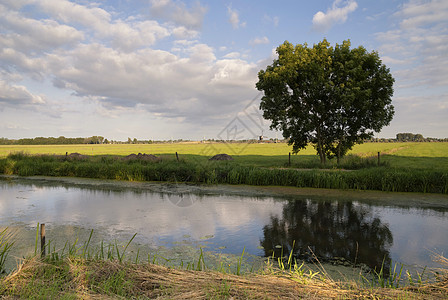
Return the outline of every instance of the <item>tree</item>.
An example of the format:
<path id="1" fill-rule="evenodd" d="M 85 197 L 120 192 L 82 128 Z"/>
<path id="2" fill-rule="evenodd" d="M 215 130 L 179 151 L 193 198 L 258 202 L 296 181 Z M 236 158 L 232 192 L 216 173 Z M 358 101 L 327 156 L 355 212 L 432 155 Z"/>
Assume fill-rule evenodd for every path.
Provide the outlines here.
<path id="1" fill-rule="evenodd" d="M 300 259 L 316 257 L 320 259 L 330 259 L 336 257 L 342 257 L 349 261 L 361 262 L 373 269 L 383 268 L 385 275 L 388 276 L 391 259 L 390 250 L 393 243 L 393 236 L 388 224 L 382 222 L 380 218 L 369 212 L 365 207 L 357 205 L 351 201 L 298 200 L 288 201 L 283 205 L 282 214 L 277 216 L 271 216 L 270 222 L 263 227 L 263 237 L 260 242 L 265 252 L 265 257 L 281 257 L 284 252 L 289 253 L 293 251 L 294 258 Z M 279 244 L 283 247 L 275 247 Z"/>
<path id="2" fill-rule="evenodd" d="M 289 145 L 293 145 L 293 152 L 297 153 L 311 142 L 314 146 L 323 164 L 327 158 L 337 157 L 338 161 L 350 149 L 356 144 L 370 138 L 384 126 L 388 125 L 392 119 L 394 111 L 391 101 L 394 80 L 388 68 L 382 64 L 377 52 L 369 52 L 362 46 L 350 50 L 350 40 L 332 48 L 326 39 L 310 48 L 307 44 L 292 45 L 287 40 L 277 48 L 278 58 L 264 70 L 258 73 L 257 89 L 264 92 L 260 105 L 264 118 L 272 121 L 271 129 L 281 130 L 285 139 L 289 139 Z"/>
<path id="3" fill-rule="evenodd" d="M 424 142 L 425 140 L 425 139 L 422 134 L 404 133 L 398 133 L 396 136 L 397 141 L 402 142 Z"/>

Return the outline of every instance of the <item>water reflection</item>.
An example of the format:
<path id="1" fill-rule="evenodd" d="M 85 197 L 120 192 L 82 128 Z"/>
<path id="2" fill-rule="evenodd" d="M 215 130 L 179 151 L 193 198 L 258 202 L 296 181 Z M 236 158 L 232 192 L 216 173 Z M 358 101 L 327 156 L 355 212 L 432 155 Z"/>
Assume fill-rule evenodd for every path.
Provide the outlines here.
<path id="1" fill-rule="evenodd" d="M 407 208 L 403 204 L 397 207 L 395 203 L 421 202 L 415 195 L 377 194 L 373 202 L 352 200 L 360 193 L 352 193 L 353 197 L 345 199 L 331 195 L 325 197 L 295 196 L 286 197 L 266 196 L 264 192 L 253 191 L 249 188 L 222 186 L 207 187 L 167 184 L 153 184 L 148 188 L 147 183 L 129 183 L 73 179 L 74 183 L 69 184 L 47 180 L 0 180 L 0 227 L 16 225 L 29 228 L 30 232 L 35 230 L 37 222 L 46 223 L 49 231 L 65 226 L 85 229 L 87 233 L 93 228 L 99 240 L 127 240 L 137 232 L 136 243 L 150 247 L 166 247 L 171 249 L 180 243 L 185 243 L 224 253 L 240 255 L 244 247 L 246 253 L 263 256 L 279 255 L 283 246 L 284 252 L 289 252 L 295 240 L 295 256 L 306 259 L 309 247 L 320 258 L 342 257 L 351 262 L 363 263 L 373 268 L 381 266 L 384 259 L 384 266 L 388 268 L 391 262 L 403 262 L 408 264 L 431 265 L 429 252 L 425 248 L 442 253 L 448 253 L 448 240 L 442 228 L 448 228 L 448 210 L 441 200 L 437 205 L 438 209 Z M 383 196 L 398 200 L 383 202 Z M 31 238 L 28 243 L 32 248 L 35 241 Z"/>
<path id="2" fill-rule="evenodd" d="M 337 257 L 341 257 L 349 261 L 363 263 L 372 268 L 380 268 L 383 262 L 386 267 L 390 265 L 391 259 L 389 250 L 393 243 L 393 237 L 388 225 L 383 223 L 379 218 L 368 211 L 366 207 L 350 202 L 335 202 L 307 200 L 303 201 L 290 201 L 284 205 L 281 218 L 271 217 L 270 223 L 263 228 L 264 237 L 261 243 L 265 250 L 265 256 L 271 256 L 274 251 L 276 256 L 280 255 L 282 250 L 279 245 L 289 253 L 295 240 L 295 256 L 300 257 L 309 256 L 311 251 L 319 258 L 327 259 Z"/>

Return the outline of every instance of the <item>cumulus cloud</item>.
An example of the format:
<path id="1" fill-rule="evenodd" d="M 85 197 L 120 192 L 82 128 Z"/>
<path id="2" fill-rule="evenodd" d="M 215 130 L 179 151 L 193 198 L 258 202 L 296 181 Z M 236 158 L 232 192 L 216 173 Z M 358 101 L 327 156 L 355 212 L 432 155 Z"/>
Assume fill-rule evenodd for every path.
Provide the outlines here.
<path id="1" fill-rule="evenodd" d="M 249 43 L 249 44 L 254 46 L 257 45 L 263 44 L 267 44 L 269 43 L 269 39 L 265 36 L 264 37 L 252 39 Z"/>
<path id="2" fill-rule="evenodd" d="M 227 7 L 228 11 L 229 21 L 234 29 L 237 29 L 241 27 L 245 27 L 246 26 L 246 22 L 240 22 L 239 16 L 239 12 L 230 6 Z"/>
<path id="3" fill-rule="evenodd" d="M 70 26 L 64 25 L 52 20 L 45 19 L 41 20 L 26 18 L 14 11 L 2 10 L 0 13 L 0 28 L 11 33 L 0 35 L 0 41 L 2 46 L 19 50 L 25 53 L 40 51 L 45 51 L 66 45 L 72 45 L 77 43 L 82 40 L 84 37 L 83 33 Z"/>
<path id="4" fill-rule="evenodd" d="M 170 21 L 180 26 L 183 26 L 190 29 L 200 29 L 202 26 L 203 19 L 207 11 L 207 7 L 202 6 L 197 0 L 190 9 L 184 3 L 179 1 L 165 0 L 151 0 L 151 5 L 150 12 L 152 16 Z"/>
<path id="5" fill-rule="evenodd" d="M 327 9 L 326 13 L 320 11 L 315 14 L 312 21 L 314 29 L 321 32 L 325 32 L 329 30 L 334 24 L 341 23 L 345 23 L 348 17 L 348 14 L 356 10 L 358 6 L 355 0 L 335 0 L 332 5 L 332 7 Z"/>
<path id="6" fill-rule="evenodd" d="M 446 13 L 448 9 L 448 2 L 443 0 L 437 0 L 435 1 L 411 1 L 403 5 L 402 11 L 397 12 L 396 16 L 403 17 L 403 19 L 400 24 L 402 28 L 407 28 L 411 29 L 417 27 L 440 22 L 446 22 Z"/>
<path id="7" fill-rule="evenodd" d="M 385 32 L 376 33 L 377 40 L 381 43 L 380 52 L 383 56 L 383 60 L 387 61 L 394 66 L 394 73 L 400 80 L 401 87 L 412 87 L 425 85 L 432 87 L 438 86 L 440 87 L 448 85 L 448 63 L 446 59 L 446 53 L 448 53 L 448 34 L 445 29 L 448 28 L 448 19 L 440 17 L 448 15 L 448 5 L 446 1 L 432 0 L 434 1 L 411 1 L 403 5 L 394 15 L 399 25 L 399 28 Z"/>
<path id="8" fill-rule="evenodd" d="M 30 105 L 43 104 L 40 113 L 57 114 L 62 108 L 58 106 L 57 100 L 33 94 L 23 81 L 35 79 L 51 88 L 70 94 L 71 100 L 89 101 L 100 107 L 99 111 L 107 111 L 116 116 L 124 110 L 147 111 L 159 118 L 175 118 L 180 121 L 205 124 L 233 116 L 237 110 L 254 96 L 256 75 L 260 66 L 247 62 L 236 52 L 217 59 L 216 49 L 196 40 L 198 23 L 186 19 L 163 23 L 138 17 L 120 20 L 113 12 L 105 10 L 96 4 L 84 5 L 64 0 L 43 0 L 30 3 L 32 10 L 24 12 L 19 8 L 0 6 L 0 68 L 7 71 L 0 74 L 0 102 L 10 105 Z M 160 9 L 167 5 L 185 9 L 193 15 L 196 10 L 200 12 L 195 20 L 202 22 L 204 10 L 186 7 L 180 2 L 168 1 L 152 2 L 153 6 Z M 172 50 L 158 49 L 153 45 L 162 38 L 169 38 Z"/>
<path id="9" fill-rule="evenodd" d="M 93 37 L 109 40 L 115 47 L 125 51 L 130 51 L 140 47 L 152 45 L 158 40 L 166 37 L 171 34 L 169 29 L 162 26 L 156 21 L 152 20 L 129 20 L 113 19 L 112 14 L 99 7 L 93 6 L 85 6 L 65 0 L 43 0 L 36 3 L 37 7 L 55 19 L 68 24 L 81 25 L 85 28 L 86 32 L 92 32 Z M 179 30 L 175 33 L 180 35 Z"/>
<path id="10" fill-rule="evenodd" d="M 12 105 L 29 104 L 44 104 L 45 100 L 43 96 L 31 94 L 25 86 L 19 85 L 10 84 L 4 80 L 0 79 L 0 103 Z"/>
<path id="11" fill-rule="evenodd" d="M 56 19 L 63 22 L 80 24 L 88 28 L 93 28 L 99 31 L 105 31 L 112 18 L 111 14 L 105 10 L 101 8 L 93 6 L 94 7 L 89 7 L 66 0 L 40 0 L 36 3 L 40 9 L 49 14 Z"/>
<path id="12" fill-rule="evenodd" d="M 380 43 L 379 52 L 383 61 L 389 66 L 396 81 L 395 85 L 396 95 L 394 99 L 396 110 L 396 116 L 391 124 L 399 133 L 403 128 L 407 130 L 421 133 L 426 136 L 446 137 L 448 108 L 447 103 L 448 88 L 448 62 L 446 58 L 448 51 L 448 35 L 446 29 L 448 25 L 448 19 L 442 16 L 448 15 L 448 2 L 435 0 L 429 1 L 416 1 L 412 0 L 399 7 L 393 18 L 395 30 L 376 33 L 376 39 Z"/>
<path id="13" fill-rule="evenodd" d="M 279 17 L 277 16 L 272 17 L 268 15 L 264 15 L 264 21 L 268 23 L 271 23 L 275 26 L 273 27 L 277 27 L 279 23 Z"/>
<path id="14" fill-rule="evenodd" d="M 57 86 L 75 91 L 78 96 L 93 96 L 98 97 L 111 108 L 115 107 L 134 106 L 140 103 L 145 105 L 148 110 L 170 117 L 186 116 L 190 118 L 203 117 L 205 110 L 212 115 L 217 106 L 223 106 L 219 113 L 227 110 L 232 107 L 225 104 L 236 104 L 252 90 L 257 69 L 255 65 L 250 64 L 242 60 L 232 59 L 217 60 L 211 47 L 204 44 L 195 44 L 190 46 L 186 42 L 184 46 L 187 57 L 177 56 L 166 51 L 148 49 L 144 49 L 131 53 L 120 52 L 102 45 L 81 45 L 75 49 L 66 57 L 65 62 L 53 70 L 54 74 L 58 79 Z M 228 87 L 233 87 L 232 91 L 227 91 Z"/>

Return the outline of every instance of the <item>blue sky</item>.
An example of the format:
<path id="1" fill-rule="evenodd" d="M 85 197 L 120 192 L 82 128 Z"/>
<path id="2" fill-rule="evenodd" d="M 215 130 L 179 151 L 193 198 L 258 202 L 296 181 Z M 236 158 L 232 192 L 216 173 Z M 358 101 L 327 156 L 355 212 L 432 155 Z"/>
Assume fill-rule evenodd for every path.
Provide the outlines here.
<path id="1" fill-rule="evenodd" d="M 375 136 L 393 137 L 400 132 L 411 132 L 433 137 L 448 137 L 448 1 L 393 1 L 341 0 L 319 1 L 251 1 L 99 0 L 2 0 L 0 4 L 0 137 L 13 138 L 44 136 L 62 136 L 71 137 L 101 135 L 112 140 L 149 139 L 251 138 L 262 133 L 269 137 L 280 137 L 281 133 L 269 132 L 269 121 L 262 120 L 258 107 L 261 95 L 255 88 L 258 70 L 266 68 L 275 57 L 275 48 L 286 40 L 294 44 L 303 43 L 314 44 L 325 38 L 333 45 L 350 38 L 353 48 L 362 45 L 370 51 L 377 50 L 396 80 L 393 101 L 396 113 L 393 122 Z"/>

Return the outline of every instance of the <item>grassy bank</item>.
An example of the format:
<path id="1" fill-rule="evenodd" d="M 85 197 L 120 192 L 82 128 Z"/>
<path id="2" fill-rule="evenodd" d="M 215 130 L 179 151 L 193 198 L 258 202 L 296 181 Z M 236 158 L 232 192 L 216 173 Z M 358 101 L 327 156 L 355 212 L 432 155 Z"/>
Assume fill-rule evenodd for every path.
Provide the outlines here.
<path id="1" fill-rule="evenodd" d="M 431 284 L 399 288 L 372 288 L 359 286 L 353 283 L 342 283 L 323 278 L 311 278 L 306 274 L 301 275 L 296 272 L 269 272 L 257 274 L 235 275 L 212 271 L 183 270 L 175 268 L 170 268 L 154 264 L 143 264 L 121 263 L 115 261 L 72 258 L 68 258 L 57 261 L 32 259 L 27 260 L 17 272 L 0 279 L 0 296 L 6 299 L 106 299 L 253 299 L 410 299 L 446 299 L 447 287 L 447 280 Z"/>
<path id="2" fill-rule="evenodd" d="M 126 250 L 132 239 L 125 245 L 112 244 L 95 247 L 90 244 L 90 238 L 82 244 L 66 244 L 62 250 L 56 250 L 47 244 L 47 256 L 42 257 L 37 249 L 37 231 L 35 253 L 23 261 L 17 270 L 7 275 L 0 275 L 0 298 L 11 299 L 170 299 L 350 299 L 445 299 L 448 291 L 448 259 L 438 256 L 441 267 L 432 281 L 425 281 L 419 276 L 412 276 L 398 268 L 386 278 L 381 271 L 371 273 L 367 278 L 358 270 L 361 281 L 353 281 L 346 279 L 335 281 L 328 274 L 322 265 L 316 265 L 318 271 L 310 269 L 292 258 L 292 252 L 287 257 L 267 260 L 263 268 L 256 271 L 242 272 L 240 267 L 243 260 L 244 250 L 234 266 L 226 265 L 219 268 L 209 268 L 201 250 L 199 257 L 190 263 L 177 266 L 166 267 L 148 254 L 148 259 L 129 261 L 126 256 Z M 8 245 L 13 240 L 8 239 L 0 242 L 0 249 Z"/>
<path id="3" fill-rule="evenodd" d="M 401 192 L 448 193 L 448 170 L 438 169 L 402 168 L 392 167 L 385 163 L 381 166 L 376 166 L 377 162 L 374 158 L 354 156 L 350 156 L 340 165 L 345 169 L 300 169 L 293 167 L 273 168 L 247 164 L 234 161 L 209 161 L 203 156 L 193 156 L 182 158 L 178 161 L 174 158 L 163 156 L 161 161 L 125 160 L 121 157 L 109 156 L 87 156 L 78 158 L 50 155 L 29 155 L 21 153 L 15 153 L 0 160 L 0 173 L 11 175 L 30 176 L 38 175 L 47 176 L 64 176 L 120 180 L 135 181 L 159 181 L 188 182 L 212 184 L 229 184 L 266 185 L 320 188 L 341 189 L 370 190 Z"/>

